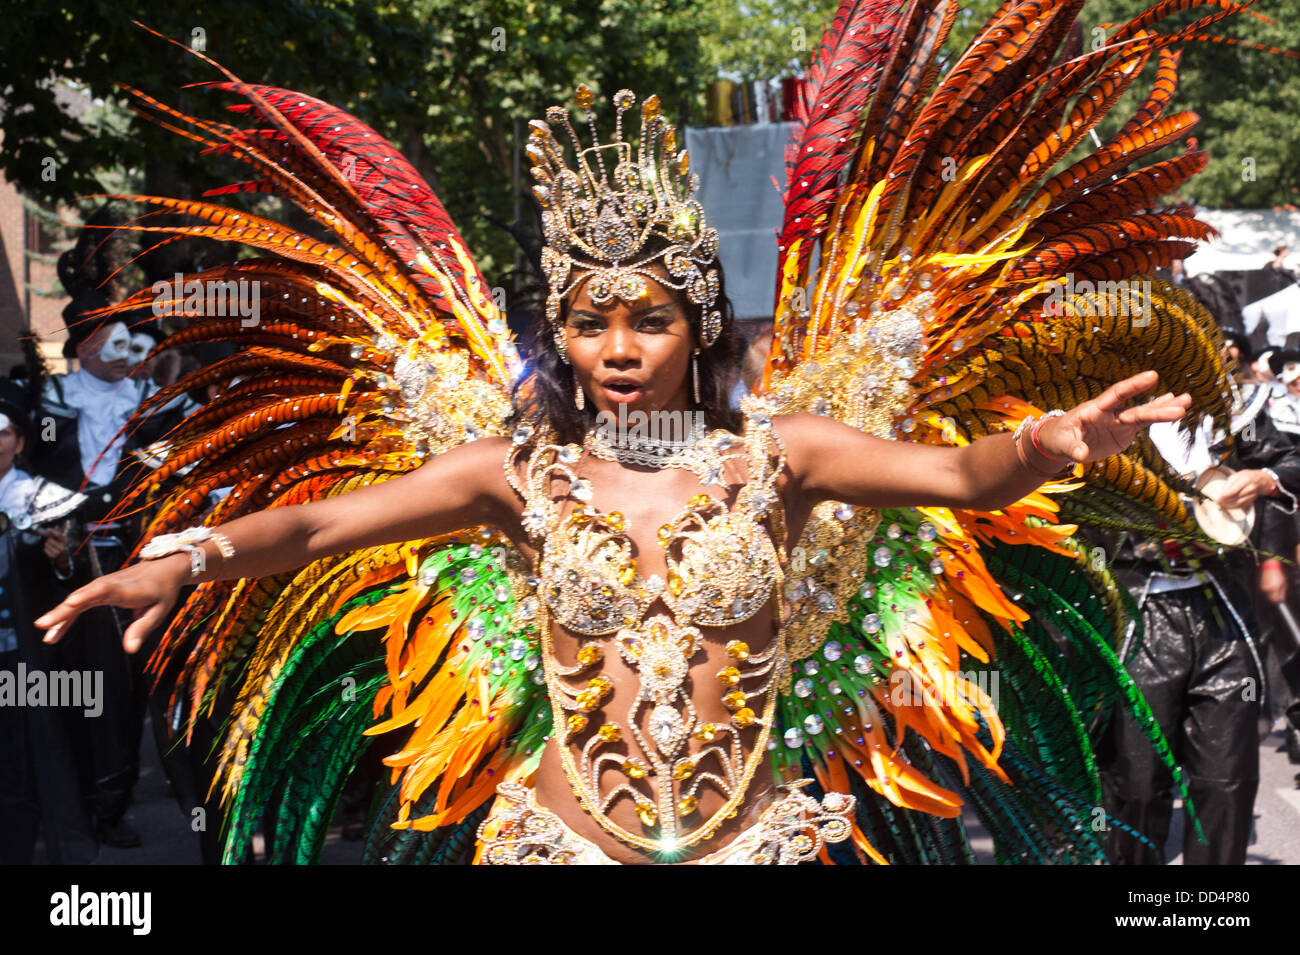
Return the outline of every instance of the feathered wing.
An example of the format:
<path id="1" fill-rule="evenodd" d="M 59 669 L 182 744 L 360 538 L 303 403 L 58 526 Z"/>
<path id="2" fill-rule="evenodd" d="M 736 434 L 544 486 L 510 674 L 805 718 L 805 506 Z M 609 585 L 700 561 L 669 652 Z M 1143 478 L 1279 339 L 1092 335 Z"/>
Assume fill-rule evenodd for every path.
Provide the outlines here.
<path id="1" fill-rule="evenodd" d="M 1176 43 L 1205 38 L 1201 30 L 1241 8 L 1234 3 L 1169 0 L 1117 29 L 1099 49 L 1081 51 L 1071 39 L 1082 0 L 1009 0 L 940 76 L 935 59 L 957 12 L 955 2 L 916 0 L 867 27 L 877 5 L 846 0 L 821 47 L 813 77 L 835 70 L 838 83 L 812 82 L 789 155 L 786 219 L 781 230 L 773 347 L 761 387 L 775 411 L 825 414 L 882 437 L 955 446 L 1014 426 L 1026 416 L 1087 401 L 1120 379 L 1154 367 L 1164 389 L 1192 392 L 1195 411 L 1226 420 L 1229 392 L 1216 326 L 1189 295 L 1151 274 L 1213 234 L 1188 208 L 1159 202 L 1206 165 L 1201 151 L 1148 163 L 1146 156 L 1185 135 L 1197 117 L 1168 111 L 1176 79 Z M 1144 435 L 1128 451 L 1083 469 L 995 513 L 917 507 L 874 512 L 828 502 L 818 507 L 792 554 L 786 588 L 794 669 L 782 703 L 775 769 L 788 777 L 813 771 L 826 787 L 861 793 L 857 846 L 876 861 L 963 861 L 971 857 L 959 813 L 969 803 L 1007 861 L 1101 861 L 1105 828 L 1090 732 L 1117 701 L 1133 711 L 1174 773 L 1171 753 L 1115 652 L 1133 619 L 1129 597 L 1065 519 L 1194 535 L 1175 478 Z M 1112 140 L 1056 171 L 1150 63 L 1157 67 L 1153 89 Z M 827 125 L 859 78 L 874 91 L 853 122 Z M 1160 34 L 1152 26 L 1170 13 L 1202 6 L 1213 11 L 1182 29 Z M 849 33 L 862 40 L 845 58 Z"/>
<path id="2" fill-rule="evenodd" d="M 263 192 L 287 199 L 311 222 L 311 234 L 225 205 L 145 196 L 123 196 L 150 209 L 126 227 L 162 242 L 196 235 L 250 247 L 258 256 L 141 291 L 114 308 L 199 318 L 158 347 L 224 342 L 233 353 L 181 379 L 146 402 L 136 420 L 191 388 L 215 388 L 217 395 L 152 449 L 162 464 L 123 501 L 120 510 L 149 507 L 145 539 L 201 521 L 212 526 L 250 512 L 324 498 L 408 472 L 430 456 L 479 437 L 500 434 L 519 360 L 505 322 L 446 210 L 415 170 L 378 134 L 342 110 L 293 91 L 246 84 L 227 72 L 228 81 L 208 86 L 246 101 L 231 108 L 254 123 L 244 128 L 187 116 L 132 89 L 145 115 L 250 169 L 250 179 L 206 193 Z M 519 606 L 520 558 L 493 529 L 468 527 L 463 533 L 334 556 L 276 578 L 204 583 L 183 604 L 153 655 L 150 666 L 170 687 L 171 711 L 224 724 L 215 786 L 227 809 L 226 860 L 246 859 L 253 831 L 261 826 L 273 861 L 310 861 L 318 851 L 343 784 L 374 735 L 393 730 L 385 761 L 392 769 L 387 823 L 422 833 L 392 855 L 433 857 L 454 834 L 427 831 L 458 822 L 478 808 L 498 780 L 529 774 L 549 719 L 524 606 Z M 228 491 L 210 508 L 211 492 Z"/>

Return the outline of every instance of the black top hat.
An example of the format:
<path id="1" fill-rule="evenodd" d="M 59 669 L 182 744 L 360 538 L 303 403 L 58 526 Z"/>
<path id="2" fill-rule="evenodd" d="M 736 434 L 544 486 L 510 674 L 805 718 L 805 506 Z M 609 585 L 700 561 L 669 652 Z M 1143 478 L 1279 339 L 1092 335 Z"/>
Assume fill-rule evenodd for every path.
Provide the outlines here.
<path id="1" fill-rule="evenodd" d="M 106 324 L 122 320 L 109 314 L 96 316 L 88 319 L 82 317 L 88 312 L 107 307 L 109 303 L 104 295 L 96 289 L 89 289 L 77 294 L 63 310 L 63 320 L 68 333 L 68 338 L 63 347 L 64 358 L 74 358 L 79 345 Z"/>
<path id="2" fill-rule="evenodd" d="M 4 415 L 15 428 L 25 437 L 30 430 L 30 418 L 25 408 L 4 396 L 0 394 L 0 415 Z"/>
<path id="3" fill-rule="evenodd" d="M 1300 362 L 1300 350 L 1288 348 L 1276 350 L 1269 355 L 1268 364 L 1274 375 L 1280 376 L 1286 364 L 1293 362 Z"/>
<path id="4" fill-rule="evenodd" d="M 153 341 L 155 345 L 159 344 L 164 341 L 167 336 L 163 331 L 155 322 L 149 321 L 142 321 L 137 323 L 128 323 L 129 330 L 132 335 L 139 334 L 143 334 L 149 336 Z"/>

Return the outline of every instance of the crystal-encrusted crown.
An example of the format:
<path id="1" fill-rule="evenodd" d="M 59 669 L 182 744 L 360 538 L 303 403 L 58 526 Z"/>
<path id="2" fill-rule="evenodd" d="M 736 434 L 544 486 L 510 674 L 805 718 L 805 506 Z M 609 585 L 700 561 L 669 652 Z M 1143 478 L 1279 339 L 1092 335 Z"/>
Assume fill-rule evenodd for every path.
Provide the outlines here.
<path id="1" fill-rule="evenodd" d="M 582 83 L 574 97 L 591 130 L 592 146 L 583 148 L 565 107 L 551 106 L 545 120 L 532 120 L 526 151 L 536 181 L 532 189 L 542 209 L 545 242 L 541 263 L 548 282 L 547 318 L 558 333 L 561 299 L 583 279 L 582 273 L 592 273 L 587 293 L 599 305 L 617 297 L 629 303 L 646 294 L 645 278 L 684 292 L 692 302 L 703 306 L 702 345 L 711 345 L 721 332 L 722 314 L 714 307 L 720 284 L 715 264 L 718 242 L 717 231 L 705 224 L 703 208 L 692 196 L 699 186 L 699 176 L 690 171 L 687 150 L 676 151 L 676 129 L 662 118 L 658 98 L 652 94 L 641 106 L 640 136 L 635 149 L 623 136 L 623 115 L 635 102 L 635 94 L 624 88 L 611 98 L 616 111 L 614 139 L 600 144 L 593 110 L 594 94 Z M 550 124 L 563 124 L 577 161 L 571 168 Z M 647 255 L 643 248 L 657 234 L 672 243 L 664 251 Z M 670 278 L 666 281 L 647 267 L 660 258 Z"/>

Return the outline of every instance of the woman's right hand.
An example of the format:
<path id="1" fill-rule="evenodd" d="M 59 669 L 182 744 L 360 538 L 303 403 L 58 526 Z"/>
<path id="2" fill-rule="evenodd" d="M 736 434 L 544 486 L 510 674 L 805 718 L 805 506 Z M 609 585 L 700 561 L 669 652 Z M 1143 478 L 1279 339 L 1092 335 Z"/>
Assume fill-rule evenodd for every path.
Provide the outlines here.
<path id="1" fill-rule="evenodd" d="M 135 619 L 124 632 L 123 645 L 128 653 L 136 652 L 147 635 L 162 623 L 175 603 L 182 585 L 189 572 L 188 555 L 175 554 L 162 559 L 140 562 L 97 579 L 73 592 L 61 603 L 35 621 L 36 626 L 47 631 L 43 639 L 47 643 L 58 642 L 80 614 L 93 607 L 112 606 L 135 610 Z"/>

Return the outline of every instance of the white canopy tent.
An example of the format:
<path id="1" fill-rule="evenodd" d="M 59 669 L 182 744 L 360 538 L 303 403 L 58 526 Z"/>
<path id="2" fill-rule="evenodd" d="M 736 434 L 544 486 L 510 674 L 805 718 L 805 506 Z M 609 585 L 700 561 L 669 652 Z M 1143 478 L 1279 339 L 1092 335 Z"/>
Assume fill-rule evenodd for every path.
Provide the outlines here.
<path id="1" fill-rule="evenodd" d="M 1252 335 L 1262 320 L 1267 321 L 1267 338 L 1269 345 L 1280 348 L 1289 334 L 1300 332 L 1300 284 L 1293 284 L 1276 293 L 1242 308 L 1243 327 L 1247 335 Z"/>
<path id="2" fill-rule="evenodd" d="M 1220 233 L 1219 238 L 1204 244 L 1183 262 L 1188 276 L 1214 272 L 1247 271 L 1262 268 L 1272 257 L 1272 250 L 1279 245 L 1291 245 L 1292 252 L 1285 262 L 1288 268 L 1300 273 L 1300 211 L 1196 209 L 1197 215 Z"/>

